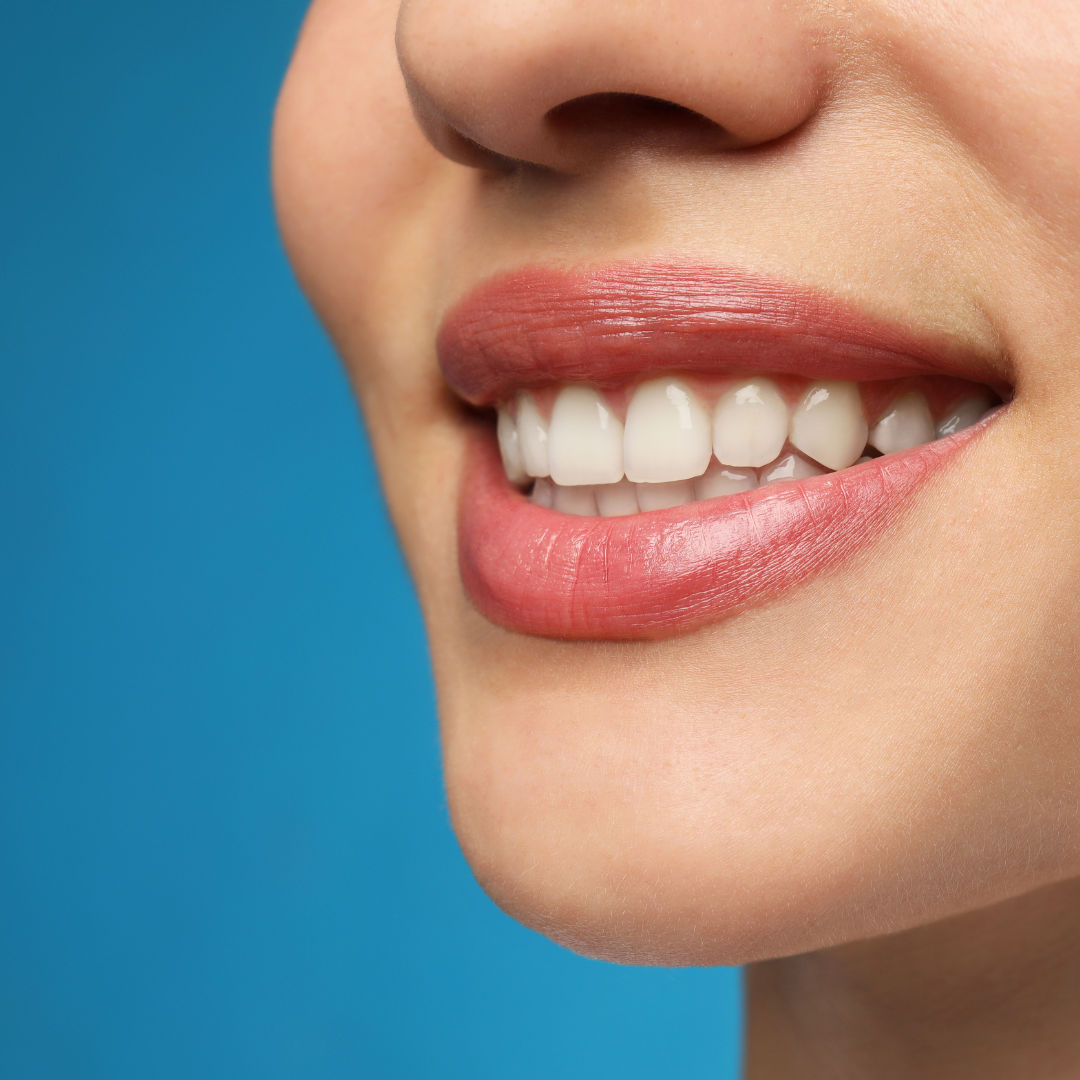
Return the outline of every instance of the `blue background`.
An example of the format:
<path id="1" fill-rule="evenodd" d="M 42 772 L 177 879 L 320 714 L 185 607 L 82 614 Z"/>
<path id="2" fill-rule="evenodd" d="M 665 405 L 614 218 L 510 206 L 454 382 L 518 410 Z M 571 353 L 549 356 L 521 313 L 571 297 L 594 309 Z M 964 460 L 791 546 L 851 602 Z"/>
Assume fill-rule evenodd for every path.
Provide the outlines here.
<path id="1" fill-rule="evenodd" d="M 738 1054 L 736 972 L 626 969 L 577 958 L 504 917 L 477 888 L 450 833 L 440 783 L 433 699 L 419 614 L 382 508 L 369 454 L 336 361 L 292 280 L 274 232 L 266 175 L 271 106 L 304 6 L 293 0 L 5 0 L 0 5 L 0 232 L 0 858 L 0 1073 L 6 1080 L 191 1078 L 461 1080 L 733 1078 Z"/>

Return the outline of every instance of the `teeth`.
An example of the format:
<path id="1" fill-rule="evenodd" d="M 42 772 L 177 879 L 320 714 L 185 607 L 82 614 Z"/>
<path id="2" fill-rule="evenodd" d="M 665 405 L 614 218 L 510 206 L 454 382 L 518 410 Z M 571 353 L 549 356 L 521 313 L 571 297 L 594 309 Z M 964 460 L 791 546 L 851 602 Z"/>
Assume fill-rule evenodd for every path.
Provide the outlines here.
<path id="1" fill-rule="evenodd" d="M 574 486 L 614 483 L 623 478 L 623 426 L 597 391 L 590 387 L 575 385 L 563 387 L 556 398 L 548 434 L 548 459 L 552 478 L 557 485 Z"/>
<path id="2" fill-rule="evenodd" d="M 717 459 L 725 466 L 760 467 L 774 460 L 782 449 L 788 433 L 788 408 L 774 384 L 768 379 L 756 379 L 728 390 L 717 403 L 713 419 L 713 445 Z"/>
<path id="3" fill-rule="evenodd" d="M 789 440 L 795 447 L 811 458 L 830 469 L 843 469 L 854 463 L 861 455 L 866 444 L 868 429 L 862 409 L 859 391 L 856 383 L 839 381 L 822 381 L 811 384 L 791 419 Z"/>
<path id="4" fill-rule="evenodd" d="M 554 491 L 554 487 L 548 478 L 538 478 L 535 482 L 529 499 L 535 504 L 549 509 L 553 507 Z"/>
<path id="5" fill-rule="evenodd" d="M 663 378 L 641 384 L 635 391 L 627 409 L 624 443 L 626 477 L 631 481 L 650 484 L 687 480 L 705 472 L 712 454 L 712 434 L 709 416 L 699 403 L 692 389 L 680 379 Z"/>
<path id="6" fill-rule="evenodd" d="M 806 479 L 873 460 L 871 453 L 889 454 L 950 435 L 977 422 L 998 399 L 989 390 L 976 387 L 935 426 L 924 391 L 911 390 L 895 400 L 869 433 L 857 383 L 825 379 L 809 385 L 796 408 L 790 412 L 774 381 L 753 375 L 725 390 L 710 416 L 691 387 L 682 378 L 664 377 L 640 383 L 630 398 L 624 427 L 603 395 L 593 387 L 575 383 L 558 389 L 549 421 L 544 421 L 532 393 L 523 390 L 516 397 L 516 422 L 508 405 L 497 408 L 497 439 L 506 475 L 514 485 L 534 479 L 530 502 L 566 513 L 585 516 L 619 517 L 747 492 L 768 484 Z"/>
<path id="7" fill-rule="evenodd" d="M 549 438 L 548 425 L 542 417 L 531 394 L 523 392 L 518 395 L 517 422 L 520 449 L 523 465 L 527 474 L 534 477 L 545 477 L 550 474 L 548 442 Z"/>
<path id="8" fill-rule="evenodd" d="M 714 460 L 704 475 L 694 481 L 695 497 L 700 500 L 713 498 L 752 490 L 758 486 L 757 474 L 752 470 L 744 468 L 737 469 L 726 467 Z"/>
<path id="9" fill-rule="evenodd" d="M 953 434 L 970 426 L 979 420 L 991 405 L 990 395 L 981 392 L 966 399 L 954 407 L 945 418 L 940 421 L 936 429 L 936 434 L 939 438 Z"/>
<path id="10" fill-rule="evenodd" d="M 583 516 L 596 516 L 598 512 L 593 486 L 563 486 L 555 483 L 553 495 L 553 509 L 560 512 Z"/>
<path id="11" fill-rule="evenodd" d="M 905 450 L 935 440 L 934 424 L 924 394 L 917 392 L 911 392 L 898 398 L 870 432 L 868 443 L 884 454 Z"/>
<path id="12" fill-rule="evenodd" d="M 762 469 L 759 474 L 760 478 L 760 486 L 778 482 L 804 479 L 824 474 L 829 470 L 823 469 L 816 464 L 797 454 L 789 453 Z"/>
<path id="13" fill-rule="evenodd" d="M 516 484 L 523 483 L 527 476 L 522 457 L 516 421 L 505 408 L 498 408 L 497 437 L 502 460 L 506 474 L 511 483 Z"/>
<path id="14" fill-rule="evenodd" d="M 694 484 L 688 480 L 671 482 L 657 483 L 641 483 L 637 485 L 637 497 L 641 511 L 662 510 L 695 501 Z"/>
<path id="15" fill-rule="evenodd" d="M 595 488 L 596 503 L 600 515 L 606 517 L 625 516 L 638 513 L 640 509 L 635 485 L 629 481 L 624 479 L 615 484 L 601 485 Z"/>

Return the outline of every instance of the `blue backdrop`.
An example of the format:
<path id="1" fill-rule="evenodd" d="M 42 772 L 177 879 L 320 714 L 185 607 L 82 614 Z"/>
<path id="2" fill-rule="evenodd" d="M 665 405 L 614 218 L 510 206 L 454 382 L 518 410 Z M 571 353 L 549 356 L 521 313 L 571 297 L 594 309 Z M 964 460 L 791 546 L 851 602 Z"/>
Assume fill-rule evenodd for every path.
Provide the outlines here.
<path id="1" fill-rule="evenodd" d="M 382 508 L 370 457 L 337 363 L 291 278 L 274 232 L 266 175 L 270 110 L 304 6 L 296 0 L 5 0 L 0 3 L 0 224 L 0 634 L 0 1074 L 7 1080 L 279 1080 L 607 1080 L 733 1078 L 738 1056 L 735 972 L 628 969 L 583 960 L 514 924 L 487 900 L 473 881 L 449 830 L 440 783 L 433 699 L 419 615 Z"/>

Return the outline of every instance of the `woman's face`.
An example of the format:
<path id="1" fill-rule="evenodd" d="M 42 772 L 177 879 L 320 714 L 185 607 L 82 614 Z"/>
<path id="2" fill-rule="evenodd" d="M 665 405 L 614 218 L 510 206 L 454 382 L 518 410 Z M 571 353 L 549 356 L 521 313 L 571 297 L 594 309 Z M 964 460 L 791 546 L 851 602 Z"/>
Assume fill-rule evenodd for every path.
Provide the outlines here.
<path id="1" fill-rule="evenodd" d="M 442 717 L 447 788 L 454 826 L 480 883 L 513 916 L 577 950 L 612 961 L 733 964 L 914 926 L 1080 873 L 1077 619 L 1080 612 L 1080 60 L 1080 9 L 1073 0 L 792 0 L 317 0 L 282 96 L 276 132 L 276 184 L 284 235 L 302 282 L 337 343 L 360 396 L 393 515 L 425 609 Z M 957 429 L 1001 399 L 986 419 L 927 443 L 952 416 Z M 509 473 L 499 463 L 494 408 L 500 404 Z"/>

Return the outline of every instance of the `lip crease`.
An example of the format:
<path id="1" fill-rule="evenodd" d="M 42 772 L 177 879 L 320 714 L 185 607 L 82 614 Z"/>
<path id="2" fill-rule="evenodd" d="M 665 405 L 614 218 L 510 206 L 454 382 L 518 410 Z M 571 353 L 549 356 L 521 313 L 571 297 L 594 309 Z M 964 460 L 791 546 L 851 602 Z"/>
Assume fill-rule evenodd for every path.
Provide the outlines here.
<path id="1" fill-rule="evenodd" d="M 953 436 L 822 476 L 627 517 L 576 517 L 535 505 L 507 481 L 490 428 L 472 432 L 459 512 L 459 565 L 464 587 L 478 610 L 497 625 L 523 633 L 566 639 L 648 639 L 686 632 L 777 594 L 836 566 L 870 543 L 895 521 L 912 494 L 993 421 L 993 415 Z M 836 299 L 799 287 L 715 267 L 621 265 L 581 275 L 530 269 L 481 287 L 449 313 L 438 334 L 439 361 L 451 386 L 473 404 L 491 405 L 523 386 L 568 381 L 614 384 L 668 367 L 717 374 L 763 372 L 866 381 L 918 374 L 950 374 L 996 386 L 987 357 L 869 318 Z"/>

